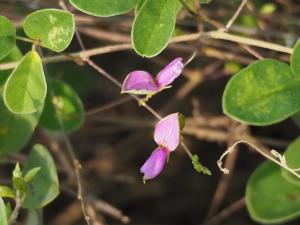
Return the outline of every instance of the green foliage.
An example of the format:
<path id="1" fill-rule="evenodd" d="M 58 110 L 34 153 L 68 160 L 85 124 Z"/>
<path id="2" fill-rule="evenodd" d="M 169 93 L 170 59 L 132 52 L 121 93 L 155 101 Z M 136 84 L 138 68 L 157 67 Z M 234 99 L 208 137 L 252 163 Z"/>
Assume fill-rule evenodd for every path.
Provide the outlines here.
<path id="1" fill-rule="evenodd" d="M 213 0 L 199 0 L 200 2 L 200 4 L 207 4 L 211 2 Z"/>
<path id="2" fill-rule="evenodd" d="M 36 167 L 31 169 L 25 174 L 24 179 L 24 180 L 26 183 L 30 183 L 38 173 L 40 171 L 41 167 Z"/>
<path id="3" fill-rule="evenodd" d="M 296 75 L 300 76 L 300 38 L 295 45 L 293 49 L 293 52 L 290 58 L 290 64 L 292 72 Z"/>
<path id="4" fill-rule="evenodd" d="M 267 161 L 257 168 L 250 178 L 247 185 L 246 194 L 246 201 L 248 210 L 250 215 L 255 221 L 266 224 L 283 223 L 288 221 L 300 215 L 300 190 L 298 185 L 295 185 L 289 182 L 282 176 L 280 167 L 272 162 Z"/>
<path id="5" fill-rule="evenodd" d="M 70 86 L 63 82 L 58 80 L 51 80 L 51 85 L 50 83 L 52 93 L 48 92 L 43 113 L 41 117 L 40 124 L 45 128 L 56 131 L 61 131 L 61 128 L 59 118 L 61 118 L 66 131 L 70 132 L 76 130 L 80 128 L 84 121 L 84 111 L 82 103 L 80 99 L 76 93 Z"/>
<path id="6" fill-rule="evenodd" d="M 16 29 L 13 25 L 9 20 L 2 16 L 0 16 L 0 56 L 0 60 L 7 56 L 10 52 L 15 47 L 16 43 L 16 39 L 15 37 L 16 33 Z"/>
<path id="7" fill-rule="evenodd" d="M 64 50 L 68 47 L 72 40 L 74 33 L 75 29 L 75 25 L 74 18 L 72 14 L 66 11 L 54 9 L 45 9 L 34 12 L 26 17 L 23 26 L 24 30 L 27 36 L 33 39 L 41 41 L 41 45 L 52 50 L 56 52 L 60 52 Z"/>
<path id="8" fill-rule="evenodd" d="M 142 7 L 143 5 L 147 0 L 139 0 L 137 4 L 136 5 L 135 10 L 137 14 L 138 12 Z"/>
<path id="9" fill-rule="evenodd" d="M 4 91 L 4 100 L 5 104 L 11 112 L 22 114 L 25 113 L 32 113 L 37 111 L 43 106 L 47 91 L 47 87 L 42 65 L 41 59 L 36 51 L 32 51 L 27 53 L 12 73 L 8 79 L 5 86 Z"/>
<path id="10" fill-rule="evenodd" d="M 143 6 L 138 12 L 135 18 L 134 23 L 132 29 L 132 43 L 133 47 L 138 54 L 142 56 L 152 57 L 160 53 L 166 46 L 171 37 L 174 30 L 176 18 L 176 4 L 174 4 L 174 0 L 153 0 L 149 1 L 146 1 Z"/>
<path id="11" fill-rule="evenodd" d="M 208 175 L 212 175 L 211 171 L 207 168 L 202 165 L 199 160 L 199 156 L 196 154 L 195 153 L 192 157 L 192 163 L 194 168 L 198 173 L 202 173 Z"/>
<path id="12" fill-rule="evenodd" d="M 27 218 L 26 221 L 25 225 L 40 225 L 44 223 L 41 221 L 41 217 L 43 216 L 39 215 L 42 213 L 41 209 L 37 209 L 33 210 L 28 210 Z"/>
<path id="13" fill-rule="evenodd" d="M 8 225 L 6 211 L 6 207 L 4 202 L 2 198 L 0 196 L 0 225 Z"/>
<path id="14" fill-rule="evenodd" d="M 2 197 L 10 198 L 14 199 L 15 198 L 15 194 L 13 189 L 7 186 L 0 186 L 0 197 L 4 198 Z"/>
<path id="15" fill-rule="evenodd" d="M 129 11 L 137 4 L 138 0 L 120 0 L 116 1 L 106 0 L 88 0 L 90 1 L 84 0 L 70 0 L 70 3 L 76 8 L 81 11 L 91 15 L 105 17 L 112 16 L 128 12 Z"/>
<path id="16" fill-rule="evenodd" d="M 36 144 L 33 148 L 25 165 L 25 171 L 27 172 L 33 169 L 40 167 L 40 170 L 32 181 L 29 185 L 29 189 L 23 204 L 23 208 L 32 209 L 40 208 L 51 202 L 52 200 L 56 198 L 59 193 L 59 183 L 57 175 L 56 167 L 54 161 L 52 157 L 46 148 L 42 145 Z"/>
<path id="17" fill-rule="evenodd" d="M 183 132 L 184 127 L 186 123 L 186 119 L 184 115 L 183 114 L 179 114 L 179 121 L 180 127 L 180 131 Z"/>
<path id="18" fill-rule="evenodd" d="M 273 59 L 266 59 L 264 60 L 256 61 L 235 75 L 228 83 L 223 95 L 223 109 L 224 113 L 236 120 L 253 125 L 265 125 L 277 123 L 285 119 L 300 110 L 300 94 L 299 90 L 300 86 L 300 76 L 297 76 L 292 73 L 288 65 Z"/>

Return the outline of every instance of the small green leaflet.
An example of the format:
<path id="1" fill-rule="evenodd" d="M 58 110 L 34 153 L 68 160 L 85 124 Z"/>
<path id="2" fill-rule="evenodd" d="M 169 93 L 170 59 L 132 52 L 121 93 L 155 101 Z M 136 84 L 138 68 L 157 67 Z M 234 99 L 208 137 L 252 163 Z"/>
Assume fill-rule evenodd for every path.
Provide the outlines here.
<path id="1" fill-rule="evenodd" d="M 32 169 L 38 167 L 42 168 L 38 172 L 34 178 L 29 184 L 29 189 L 23 204 L 23 207 L 29 209 L 34 209 L 43 207 L 55 199 L 59 193 L 59 184 L 56 167 L 55 163 L 51 155 L 47 149 L 43 146 L 39 144 L 34 145 L 27 162 L 26 162 L 24 170 L 27 172 Z"/>
<path id="2" fill-rule="evenodd" d="M 31 51 L 26 54 L 18 65 L 12 73 L 8 79 L 4 88 L 4 100 L 5 104 L 10 111 L 17 114 L 32 113 L 37 111 L 43 106 L 47 91 L 47 86 L 40 57 L 36 51 Z"/>
<path id="3" fill-rule="evenodd" d="M 50 91 L 48 92 L 43 113 L 41 117 L 40 123 L 44 128 L 56 131 L 61 131 L 61 128 L 58 116 L 61 118 L 65 129 L 69 132 L 74 131 L 80 128 L 84 121 L 84 111 L 82 103 L 80 99 L 73 89 L 70 86 L 63 82 L 58 80 L 51 80 L 50 87 L 54 96 L 51 97 Z"/>
<path id="4" fill-rule="evenodd" d="M 253 63 L 239 72 L 231 78 L 226 87 L 223 96 L 223 110 L 225 114 L 236 120 L 249 124 L 262 126 L 277 123 L 287 118 L 300 110 L 300 74 L 296 75 L 292 73 L 290 67 L 286 64 L 273 59 L 265 59 Z"/>
<path id="5" fill-rule="evenodd" d="M 0 225 L 8 225 L 6 211 L 6 207 L 4 202 L 2 198 L 0 196 Z"/>
<path id="6" fill-rule="evenodd" d="M 27 36 L 33 39 L 41 41 L 41 45 L 52 50 L 56 52 L 61 52 L 65 50 L 70 44 L 73 38 L 75 30 L 75 25 L 74 18 L 72 14 L 66 11 L 54 9 L 44 9 L 35 12 L 31 14 L 26 17 L 23 24 L 23 28 Z"/>
<path id="7" fill-rule="evenodd" d="M 105 17 L 112 16 L 125 13 L 131 10 L 137 4 L 138 0 L 119 0 L 115 1 L 109 0 L 70 0 L 70 2 L 74 7 L 83 12 L 92 15 L 101 17 Z"/>
<path id="8" fill-rule="evenodd" d="M 175 27 L 176 17 L 177 11 L 176 10 L 177 4 L 174 4 L 174 0 L 146 0 L 146 1 L 136 15 L 132 29 L 132 43 L 133 47 L 138 54 L 142 56 L 151 57 L 158 55 L 167 45 L 173 33 Z"/>
<path id="9" fill-rule="evenodd" d="M 2 16 L 0 16 L 0 60 L 7 56 L 10 52 L 11 51 L 12 51 L 16 44 L 16 40 L 15 35 L 16 37 L 16 29 L 13 25 L 9 20 Z"/>

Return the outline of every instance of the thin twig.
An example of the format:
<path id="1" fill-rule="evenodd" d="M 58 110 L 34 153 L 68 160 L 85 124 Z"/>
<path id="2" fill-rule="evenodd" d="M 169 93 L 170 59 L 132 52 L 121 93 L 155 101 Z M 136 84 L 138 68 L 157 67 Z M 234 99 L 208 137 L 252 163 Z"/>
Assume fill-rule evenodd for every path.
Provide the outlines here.
<path id="1" fill-rule="evenodd" d="M 14 224 L 17 218 L 23 202 L 24 198 L 25 197 L 22 197 L 20 192 L 18 189 L 16 192 L 15 203 L 16 201 L 15 207 L 8 221 L 8 224 L 10 225 Z"/>
<path id="2" fill-rule="evenodd" d="M 242 1 L 238 8 L 234 14 L 231 18 L 227 23 L 225 27 L 225 29 L 226 30 L 223 30 L 227 32 L 235 21 L 240 14 L 247 2 L 247 0 L 242 0 Z"/>

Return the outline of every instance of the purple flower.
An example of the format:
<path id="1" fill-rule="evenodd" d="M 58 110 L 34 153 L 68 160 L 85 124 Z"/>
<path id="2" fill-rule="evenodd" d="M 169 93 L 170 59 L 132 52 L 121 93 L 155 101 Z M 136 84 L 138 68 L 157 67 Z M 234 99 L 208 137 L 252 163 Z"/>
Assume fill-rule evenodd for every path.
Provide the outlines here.
<path id="1" fill-rule="evenodd" d="M 182 62 L 182 58 L 176 58 L 163 69 L 159 73 L 154 80 L 151 74 L 145 71 L 134 71 L 128 74 L 123 83 L 122 89 L 122 93 L 130 93 L 142 95 L 152 95 L 162 90 L 171 87 L 167 85 L 169 85 L 181 74 L 184 66 Z"/>
<path id="2" fill-rule="evenodd" d="M 154 139 L 158 146 L 152 153 L 150 157 L 149 157 L 140 170 L 144 175 L 143 179 L 146 180 L 154 178 L 160 174 L 165 164 L 168 154 L 176 149 L 179 143 L 180 139 L 180 133 L 179 114 L 175 113 L 167 116 L 160 120 L 157 124 L 155 128 L 154 135 Z"/>

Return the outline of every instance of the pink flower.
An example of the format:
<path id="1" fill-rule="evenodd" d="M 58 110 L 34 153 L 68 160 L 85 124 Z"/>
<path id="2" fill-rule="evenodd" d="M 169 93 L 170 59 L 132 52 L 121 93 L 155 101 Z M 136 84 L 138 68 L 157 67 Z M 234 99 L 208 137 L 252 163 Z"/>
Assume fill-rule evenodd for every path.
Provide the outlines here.
<path id="1" fill-rule="evenodd" d="M 155 128 L 154 135 L 154 139 L 158 146 L 152 153 L 143 165 L 140 170 L 144 175 L 143 179 L 145 180 L 152 179 L 159 175 L 164 167 L 168 154 L 176 149 L 180 141 L 180 133 L 179 114 L 175 113 L 167 116 L 160 120 L 157 124 Z"/>
<path id="2" fill-rule="evenodd" d="M 122 93 L 131 93 L 141 95 L 152 95 L 162 90 L 171 87 L 167 85 L 169 85 L 181 74 L 184 66 L 182 62 L 182 58 L 176 58 L 163 69 L 159 73 L 154 80 L 151 74 L 145 71 L 134 71 L 128 74 L 123 83 L 122 89 Z"/>

